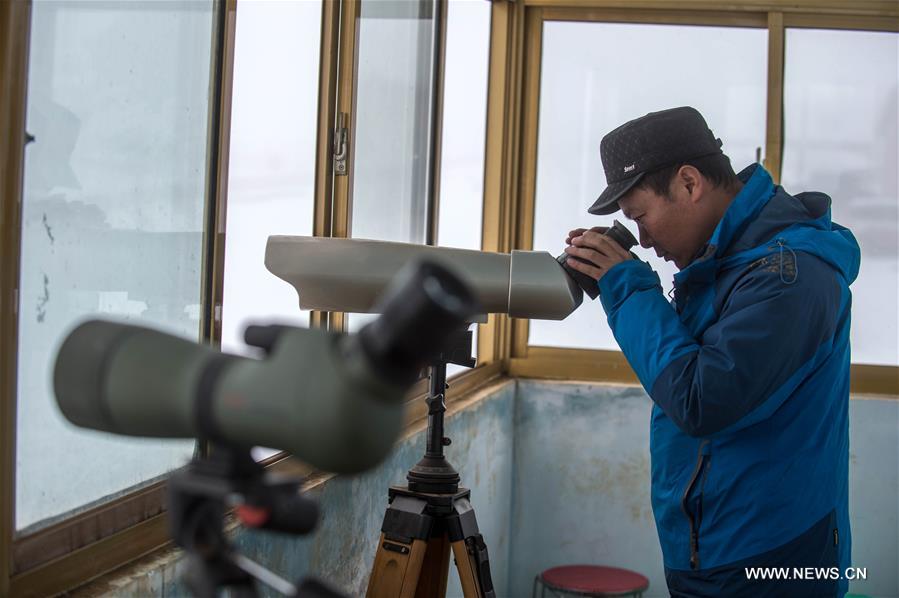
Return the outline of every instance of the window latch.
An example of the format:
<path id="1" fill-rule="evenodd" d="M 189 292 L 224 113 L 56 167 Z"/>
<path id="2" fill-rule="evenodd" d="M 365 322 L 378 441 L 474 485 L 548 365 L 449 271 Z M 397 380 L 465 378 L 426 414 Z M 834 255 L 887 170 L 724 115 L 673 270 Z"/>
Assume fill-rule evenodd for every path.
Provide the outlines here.
<path id="1" fill-rule="evenodd" d="M 346 113 L 340 112 L 337 116 L 337 126 L 335 127 L 333 139 L 333 166 L 335 174 L 345 176 L 347 172 L 346 162 L 347 158 L 347 130 L 346 125 L 347 117 Z"/>

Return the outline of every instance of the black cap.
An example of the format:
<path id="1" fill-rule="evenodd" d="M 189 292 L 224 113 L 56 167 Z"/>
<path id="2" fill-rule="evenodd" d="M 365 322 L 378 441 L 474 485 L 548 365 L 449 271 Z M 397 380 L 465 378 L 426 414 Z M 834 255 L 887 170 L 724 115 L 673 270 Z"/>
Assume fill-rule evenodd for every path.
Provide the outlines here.
<path id="1" fill-rule="evenodd" d="M 716 138 L 699 112 L 694 108 L 686 106 L 651 113 L 623 124 L 606 135 L 601 141 L 600 152 L 608 186 L 588 210 L 591 214 L 604 215 L 613 213 L 619 209 L 618 200 L 649 172 L 700 157 L 721 153 L 721 140 Z"/>

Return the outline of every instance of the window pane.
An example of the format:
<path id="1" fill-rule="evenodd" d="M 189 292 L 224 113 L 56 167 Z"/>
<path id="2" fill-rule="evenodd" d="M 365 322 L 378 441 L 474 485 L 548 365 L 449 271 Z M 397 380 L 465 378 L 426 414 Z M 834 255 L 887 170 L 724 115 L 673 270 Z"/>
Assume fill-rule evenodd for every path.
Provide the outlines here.
<path id="1" fill-rule="evenodd" d="M 897 259 L 899 255 L 899 195 L 897 136 L 897 95 L 899 35 L 892 33 L 788 29 L 786 33 L 784 108 L 785 137 L 782 183 L 788 192 L 823 191 L 832 197 L 832 220 L 851 228 L 862 248 L 860 277 L 853 283 L 852 362 L 899 366 L 897 287 Z"/>
<path id="2" fill-rule="evenodd" d="M 578 227 L 609 226 L 616 217 L 635 232 L 637 227 L 618 214 L 601 217 L 589 215 L 586 211 L 606 185 L 599 154 L 600 139 L 608 132 L 627 121 L 650 112 L 683 105 L 695 106 L 724 144 L 723 148 L 737 171 L 755 161 L 756 149 L 764 145 L 766 96 L 767 30 L 714 27 L 556 22 L 544 24 L 540 102 L 534 248 L 560 255 L 567 232 Z M 599 302 L 585 297 L 585 304 L 562 322 L 530 321 L 529 344 L 536 345 L 618 350 Z M 666 293 L 670 290 L 675 267 L 656 258 L 654 252 L 637 247 L 635 252 L 659 273 Z M 701 65 L 701 78 L 683 76 L 683 65 Z"/>
<path id="3" fill-rule="evenodd" d="M 357 21 L 357 39 L 355 112 L 349 126 L 354 129 L 351 162 L 352 212 L 351 237 L 425 244 L 428 218 L 428 193 L 430 177 L 433 74 L 435 41 L 433 0 L 361 0 L 361 16 Z M 347 329 L 354 332 L 373 319 L 374 315 L 354 314 L 347 318 Z"/>
<path id="4" fill-rule="evenodd" d="M 483 202 L 483 184 L 486 120 L 487 85 L 491 7 L 490 2 L 448 2 L 443 106 L 442 111 L 439 210 L 437 243 L 441 246 L 474 249 L 481 249 Z M 447 368 L 448 376 L 468 369 L 450 363 Z M 473 355 L 477 344 L 477 326 L 473 326 Z"/>
<path id="5" fill-rule="evenodd" d="M 82 430 L 63 420 L 52 394 L 52 366 L 61 340 L 77 321 L 94 314 L 147 324 L 196 341 L 199 332 L 207 121 L 213 19 L 212 2 L 37 2 L 33 4 L 30 52 L 27 127 L 37 140 L 27 146 L 25 167 L 19 321 L 16 490 L 16 529 L 30 531 L 53 518 L 106 499 L 136 485 L 144 484 L 180 465 L 192 455 L 193 442 L 129 439 Z"/>
<path id="6" fill-rule="evenodd" d="M 355 112 L 350 125 L 355 129 L 352 162 L 352 237 L 421 243 L 426 240 L 432 108 L 434 34 L 433 1 L 417 0 L 398 1 L 384 0 L 363 0 L 357 26 L 357 64 Z"/>
<path id="7" fill-rule="evenodd" d="M 481 249 L 487 86 L 491 8 L 489 2 L 449 2 L 448 7 L 441 145 L 438 245 L 470 249 Z"/>
<path id="8" fill-rule="evenodd" d="M 270 273 L 264 264 L 266 242 L 269 235 L 311 235 L 313 231 L 315 153 L 318 95 L 318 78 L 322 4 L 319 0 L 302 2 L 238 2 L 237 11 L 229 170 L 222 335 L 222 350 L 234 352 L 247 352 L 242 333 L 248 323 L 277 321 L 295 326 L 309 326 L 309 312 L 299 310 L 297 294 L 293 287 Z"/>

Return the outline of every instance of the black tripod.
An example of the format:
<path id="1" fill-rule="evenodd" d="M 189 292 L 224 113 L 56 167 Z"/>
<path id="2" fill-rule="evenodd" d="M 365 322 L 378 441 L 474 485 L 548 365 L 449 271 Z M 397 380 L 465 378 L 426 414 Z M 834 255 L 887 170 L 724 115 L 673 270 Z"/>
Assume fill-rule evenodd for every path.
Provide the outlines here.
<path id="1" fill-rule="evenodd" d="M 341 594 L 316 580 L 308 579 L 297 585 L 284 579 L 236 551 L 224 531 L 224 519 L 230 508 L 235 507 L 237 516 L 245 526 L 298 535 L 309 533 L 317 523 L 318 509 L 315 503 L 299 495 L 300 479 L 275 477 L 253 460 L 248 449 L 215 445 L 208 459 L 195 459 L 183 470 L 173 475 L 169 482 L 170 531 L 174 542 L 187 552 L 189 566 L 183 582 L 197 598 L 215 598 L 221 589 L 229 589 L 231 597 L 252 598 L 258 597 L 257 580 L 285 595 L 300 598 L 344 598 Z"/>
<path id="2" fill-rule="evenodd" d="M 428 598 L 445 595 L 447 585 L 450 549 L 454 556 L 465 598 L 494 598 L 495 594 L 490 574 L 487 547 L 478 529 L 474 510 L 469 500 L 471 490 L 459 487 L 460 475 L 444 457 L 443 448 L 452 442 L 444 434 L 446 364 L 451 363 L 471 367 L 476 363 L 471 357 L 472 332 L 464 330 L 452 337 L 446 348 L 430 367 L 427 444 L 425 456 L 407 473 L 408 486 L 391 486 L 388 491 L 389 503 L 382 525 L 377 553 L 367 591 L 367 598 Z"/>

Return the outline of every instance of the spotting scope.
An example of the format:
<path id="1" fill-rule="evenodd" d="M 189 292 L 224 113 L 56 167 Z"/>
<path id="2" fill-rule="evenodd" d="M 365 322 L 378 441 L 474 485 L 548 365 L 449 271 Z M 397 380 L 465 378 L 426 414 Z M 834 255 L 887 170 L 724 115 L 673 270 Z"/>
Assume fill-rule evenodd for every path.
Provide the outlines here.
<path id="1" fill-rule="evenodd" d="M 376 298 L 396 272 L 412 261 L 425 259 L 440 263 L 456 272 L 472 290 L 485 315 L 489 313 L 504 313 L 517 318 L 563 320 L 582 303 L 584 291 L 593 299 L 599 294 L 596 281 L 567 266 L 564 253 L 557 258 L 544 251 L 513 250 L 510 254 L 363 239 L 331 238 L 300 236 L 269 236 L 264 263 L 269 271 L 292 285 L 298 293 L 300 308 L 330 311 L 377 313 Z M 606 233 L 627 250 L 637 242 L 627 229 L 617 221 Z"/>
<path id="2" fill-rule="evenodd" d="M 266 357 L 257 359 L 226 354 L 191 341 L 140 326 L 92 319 L 79 325 L 64 340 L 55 362 L 54 385 L 57 401 L 65 417 L 78 426 L 132 436 L 201 438 L 221 445 L 249 447 L 259 445 L 286 450 L 321 470 L 350 474 L 370 468 L 387 455 L 403 424 L 403 397 L 431 358 L 441 351 L 446 339 L 482 310 L 470 290 L 453 272 L 438 263 L 423 261 L 405 267 L 372 308 L 382 315 L 353 336 L 284 326 L 251 326 L 246 329 L 246 341 L 265 350 Z"/>

